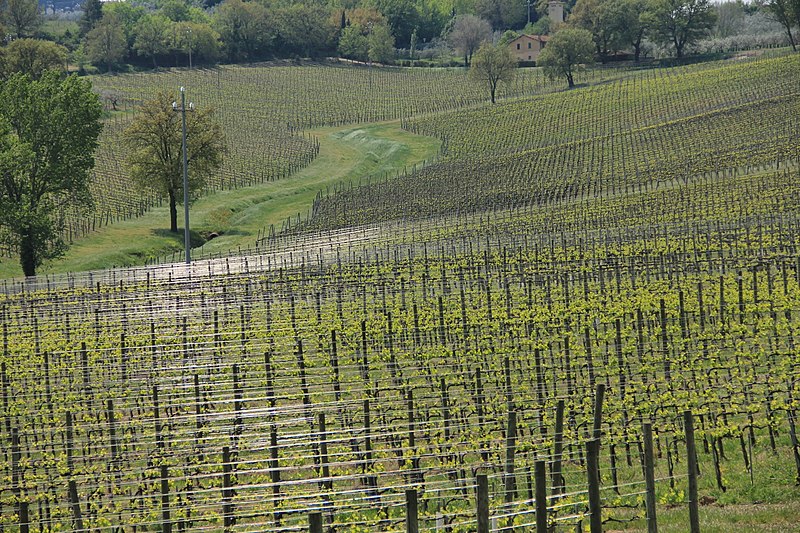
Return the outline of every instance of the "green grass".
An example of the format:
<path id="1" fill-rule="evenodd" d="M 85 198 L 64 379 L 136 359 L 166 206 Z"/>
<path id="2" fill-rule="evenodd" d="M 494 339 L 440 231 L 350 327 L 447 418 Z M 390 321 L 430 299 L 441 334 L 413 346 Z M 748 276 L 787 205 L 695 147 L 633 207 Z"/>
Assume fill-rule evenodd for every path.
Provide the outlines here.
<path id="1" fill-rule="evenodd" d="M 790 461 L 791 451 L 788 435 L 777 439 L 777 453 L 771 452 L 765 432 L 757 432 L 758 446 L 753 448 L 753 478 L 746 468 L 736 439 L 725 439 L 726 459 L 721 461 L 721 469 L 726 491 L 717 488 L 711 455 L 703 450 L 702 440 L 697 441 L 700 473 L 698 479 L 699 512 L 701 531 L 718 533 L 743 532 L 782 532 L 797 531 L 797 518 L 800 514 L 800 488 L 795 483 L 796 470 Z M 656 458 L 656 478 L 664 478 L 657 483 L 656 492 L 658 504 L 656 511 L 658 530 L 665 533 L 682 533 L 689 530 L 689 514 L 687 498 L 686 462 L 680 461 L 675 466 L 675 489 L 671 490 L 666 478 L 666 458 Z M 644 506 L 640 505 L 637 509 L 607 508 L 604 517 L 606 523 L 604 531 L 647 531 Z M 637 461 L 632 469 L 621 464 L 619 474 L 622 483 L 641 483 L 642 475 Z M 611 490 L 605 489 L 602 497 L 613 499 L 614 495 Z M 603 482 L 611 486 L 611 479 L 605 478 Z M 608 465 L 608 460 L 602 456 L 603 463 Z"/>
<path id="2" fill-rule="evenodd" d="M 79 32 L 79 25 L 77 21 L 58 19 L 47 19 L 42 23 L 41 32 L 45 35 L 55 40 L 62 39 L 68 30 L 73 35 L 77 35 Z"/>
<path id="3" fill-rule="evenodd" d="M 216 232 L 222 235 L 203 246 L 202 254 L 214 254 L 254 245 L 259 231 L 275 223 L 279 228 L 282 221 L 300 212 L 303 217 L 310 207 L 317 192 L 325 187 L 366 176 L 396 171 L 431 158 L 438 153 L 439 140 L 411 134 L 402 130 L 396 121 L 360 127 L 319 129 L 314 131 L 320 142 L 320 153 L 313 163 L 288 179 L 240 189 L 223 191 L 201 198 L 192 205 L 189 224 L 198 240 L 203 233 Z M 42 274 L 72 272 L 107 268 L 117 266 L 143 265 L 147 260 L 180 250 L 183 246 L 183 233 L 173 234 L 168 231 L 169 221 L 167 203 L 162 207 L 154 209 L 142 217 L 114 224 L 74 243 L 63 258 L 45 265 L 38 272 Z M 22 273 L 16 258 L 4 258 L 0 264 L 0 278 L 20 277 Z M 183 228 L 181 207 L 179 211 L 179 227 Z"/>
<path id="4" fill-rule="evenodd" d="M 798 527 L 797 518 L 800 514 L 800 502 L 794 501 L 778 504 L 757 504 L 723 505 L 714 504 L 700 507 L 699 512 L 701 531 L 705 533 L 727 533 L 738 532 L 783 533 L 796 532 Z M 687 506 L 666 507 L 657 508 L 658 531 L 662 533 L 683 533 L 689 530 L 689 515 Z M 643 519 L 628 523 L 608 522 L 605 526 L 605 531 L 610 532 L 614 531 L 647 532 L 647 525 Z"/>

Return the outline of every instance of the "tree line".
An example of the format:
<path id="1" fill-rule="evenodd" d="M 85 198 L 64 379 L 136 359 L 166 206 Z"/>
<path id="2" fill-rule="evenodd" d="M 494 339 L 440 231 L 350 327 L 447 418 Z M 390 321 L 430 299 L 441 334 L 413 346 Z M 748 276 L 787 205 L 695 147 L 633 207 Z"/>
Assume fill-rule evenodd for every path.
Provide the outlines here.
<path id="1" fill-rule="evenodd" d="M 463 58 L 466 66 L 482 42 L 502 34 L 505 42 L 520 34 L 554 34 L 562 25 L 552 23 L 547 15 L 547 1 L 527 3 L 508 0 L 460 0 L 448 5 L 441 0 L 364 0 L 341 3 L 295 2 L 279 0 L 231 0 L 217 1 L 159 0 L 146 4 L 137 0 L 112 3 L 84 0 L 78 27 L 49 38 L 54 42 L 30 41 L 48 34 L 42 31 L 43 16 L 37 0 L 0 0 L 0 35 L 5 46 L 0 46 L 0 73 L 22 71 L 34 74 L 69 62 L 80 67 L 92 63 L 107 72 L 128 63 L 145 67 L 206 65 L 221 62 L 251 62 L 276 58 L 311 57 L 335 55 L 361 61 L 389 62 L 394 58 L 396 49 L 402 49 L 410 59 L 437 42 Z M 780 27 L 794 48 L 800 25 L 800 0 L 767 0 L 746 4 L 738 1 L 717 5 L 705 0 L 568 0 L 565 4 L 567 26 L 590 31 L 596 57 L 603 61 L 621 52 L 628 52 L 638 61 L 649 43 L 656 44 L 680 58 L 699 40 L 709 35 L 715 27 L 719 36 L 731 31 L 743 13 L 766 13 Z"/>
<path id="2" fill-rule="evenodd" d="M 131 1 L 110 3 L 97 0 L 84 0 L 78 29 L 51 38 L 59 47 L 48 46 L 48 58 L 57 55 L 62 65 L 69 54 L 74 64 L 92 63 L 105 70 L 128 63 L 143 66 L 184 66 L 230 62 L 248 62 L 282 58 L 340 55 L 365 60 L 370 56 L 378 60 L 389 59 L 395 47 L 412 48 L 439 37 L 454 13 L 425 0 L 372 0 L 363 7 L 353 2 L 344 7 L 315 2 L 288 2 L 265 0 L 225 0 L 220 3 L 210 0 L 205 3 L 182 0 L 157 0 L 153 3 Z M 43 14 L 37 0 L 0 0 L 0 37 L 5 51 L 18 40 L 42 37 Z M 10 50 L 11 56 L 28 55 L 35 45 L 37 54 L 41 55 L 45 45 L 27 42 L 15 46 L 26 51 Z"/>
<path id="3" fill-rule="evenodd" d="M 550 21 L 545 24 L 538 22 L 525 27 L 523 33 L 532 34 L 553 32 L 536 62 L 550 78 L 564 78 L 570 88 L 575 87 L 574 76 L 576 71 L 598 59 L 603 62 L 621 52 L 630 53 L 635 62 L 639 62 L 646 42 L 654 43 L 671 52 L 679 59 L 683 58 L 691 47 L 716 30 L 717 36 L 725 36 L 738 30 L 746 13 L 765 13 L 783 28 L 789 44 L 797 51 L 795 28 L 800 28 L 800 0 L 768 0 L 762 4 L 747 5 L 741 2 L 730 2 L 716 6 L 707 0 L 578 0 L 568 11 L 563 23 Z M 471 76 L 486 86 L 493 104 L 498 83 L 510 83 L 517 64 L 508 47 L 509 43 L 521 35 L 517 31 L 507 30 L 496 43 L 492 43 L 492 30 L 489 22 L 475 16 L 463 16 L 456 19 L 449 37 L 452 46 L 464 59 L 465 66 L 471 65 Z"/>

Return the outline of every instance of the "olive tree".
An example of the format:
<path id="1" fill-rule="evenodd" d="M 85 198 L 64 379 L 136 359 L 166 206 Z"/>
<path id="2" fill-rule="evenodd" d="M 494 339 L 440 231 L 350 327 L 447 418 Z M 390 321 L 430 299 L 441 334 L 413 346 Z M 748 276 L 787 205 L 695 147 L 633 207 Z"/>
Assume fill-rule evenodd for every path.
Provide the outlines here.
<path id="1" fill-rule="evenodd" d="M 495 45 L 487 42 L 483 44 L 474 56 L 470 70 L 470 78 L 485 85 L 489 91 L 491 101 L 494 105 L 497 87 L 500 82 L 508 84 L 512 82 L 516 73 L 517 61 L 507 46 L 501 44 Z"/>
<path id="2" fill-rule="evenodd" d="M 554 34 L 540 54 L 536 64 L 544 68 L 546 74 L 552 79 L 563 77 L 567 80 L 569 88 L 574 87 L 574 74 L 581 65 L 594 63 L 594 51 L 595 47 L 591 32 L 585 29 L 569 28 L 564 28 Z"/>
<path id="3" fill-rule="evenodd" d="M 652 0 L 646 19 L 649 26 L 652 38 L 663 45 L 674 47 L 677 58 L 683 58 L 686 46 L 693 44 L 709 33 L 716 20 L 716 14 L 708 0 Z"/>

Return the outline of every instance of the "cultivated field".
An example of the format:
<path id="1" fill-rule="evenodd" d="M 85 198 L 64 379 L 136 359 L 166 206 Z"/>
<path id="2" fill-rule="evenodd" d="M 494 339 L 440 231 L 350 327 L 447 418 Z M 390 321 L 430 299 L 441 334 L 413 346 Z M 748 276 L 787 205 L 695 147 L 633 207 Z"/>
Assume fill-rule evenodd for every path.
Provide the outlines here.
<path id="1" fill-rule="evenodd" d="M 558 531 L 590 530 L 594 472 L 598 472 L 604 529 L 646 530 L 647 463 L 652 456 L 660 531 L 689 531 L 689 503 L 701 502 L 701 528 L 708 530 L 792 531 L 800 497 L 800 448 L 797 437 L 800 323 L 799 147 L 800 55 L 635 73 L 565 93 L 523 97 L 492 107 L 472 101 L 468 108 L 433 97 L 429 108 L 364 116 L 364 121 L 400 116 L 408 129 L 439 137 L 445 148 L 439 162 L 397 177 L 319 195 L 310 221 L 262 238 L 248 254 L 199 262 L 5 282 L 2 299 L 3 333 L 0 471 L 6 481 L 0 493 L 0 523 L 5 531 L 305 531 L 311 512 L 320 512 L 329 532 L 405 531 L 407 489 L 416 490 L 420 531 L 476 532 L 476 476 L 488 475 L 489 517 L 493 531 L 533 531 L 542 515 Z M 694 440 L 699 467 L 690 469 L 689 443 Z M 372 70 L 373 80 L 401 72 Z"/>
<path id="2" fill-rule="evenodd" d="M 110 115 L 102 135 L 93 185 L 93 196 L 104 199 L 90 218 L 72 218 L 67 231 L 75 238 L 101 226 L 141 214 L 160 201 L 127 180 L 124 166 L 124 147 L 120 143 L 122 133 L 141 102 L 162 91 L 178 94 L 179 87 L 186 86 L 188 98 L 198 106 L 214 108 L 227 138 L 228 154 L 220 173 L 209 183 L 211 191 L 236 188 L 285 178 L 306 165 L 318 154 L 318 141 L 304 131 L 317 127 L 375 122 L 472 105 L 487 100 L 480 87 L 468 81 L 464 69 L 407 69 L 358 66 L 324 63 L 307 65 L 223 66 L 214 69 L 168 70 L 164 72 L 93 77 L 92 82 Z M 531 70 L 518 77 L 514 85 L 504 90 L 503 97 L 540 93 L 561 89 L 561 84 L 545 79 L 539 71 Z M 617 77 L 625 72 L 610 69 L 609 72 L 585 74 L 583 81 Z"/>
<path id="3" fill-rule="evenodd" d="M 667 188 L 679 183 L 713 182 L 738 172 L 748 173 L 756 167 L 770 168 L 784 161 L 800 159 L 800 130 L 796 127 L 800 109 L 800 59 L 796 56 L 692 70 L 688 69 L 647 72 L 565 94 L 553 94 L 514 101 L 496 106 L 446 112 L 405 121 L 406 129 L 443 139 L 444 160 L 407 176 L 375 182 L 368 187 L 325 196 L 317 203 L 312 227 L 324 228 L 376 222 L 389 217 L 425 217 L 457 212 L 597 198 Z"/>

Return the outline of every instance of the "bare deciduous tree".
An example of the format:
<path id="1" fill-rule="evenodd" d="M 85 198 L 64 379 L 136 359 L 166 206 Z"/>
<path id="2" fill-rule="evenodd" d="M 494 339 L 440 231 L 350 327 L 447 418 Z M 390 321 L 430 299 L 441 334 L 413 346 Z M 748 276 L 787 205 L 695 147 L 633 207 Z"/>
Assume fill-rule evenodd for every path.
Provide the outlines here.
<path id="1" fill-rule="evenodd" d="M 465 66 L 469 66 L 472 56 L 482 43 L 490 39 L 492 31 L 490 24 L 486 21 L 473 15 L 463 15 L 456 18 L 448 37 L 448 41 L 451 47 L 460 55 L 464 57 Z"/>

